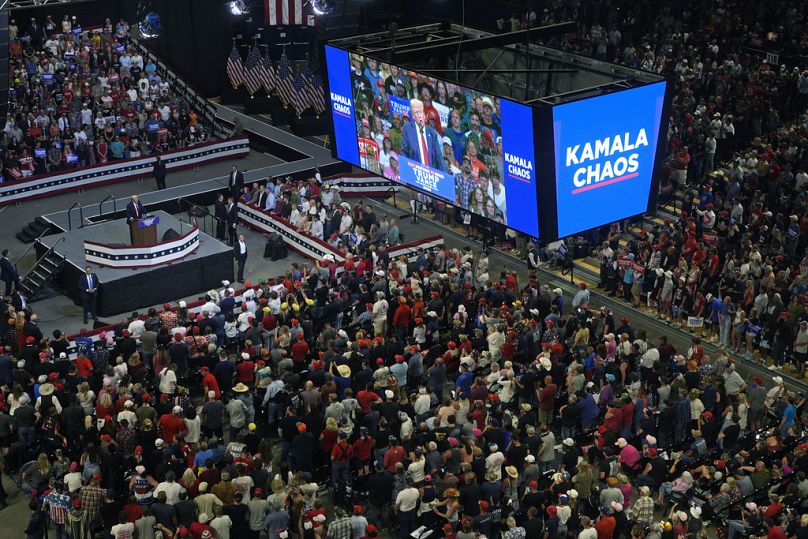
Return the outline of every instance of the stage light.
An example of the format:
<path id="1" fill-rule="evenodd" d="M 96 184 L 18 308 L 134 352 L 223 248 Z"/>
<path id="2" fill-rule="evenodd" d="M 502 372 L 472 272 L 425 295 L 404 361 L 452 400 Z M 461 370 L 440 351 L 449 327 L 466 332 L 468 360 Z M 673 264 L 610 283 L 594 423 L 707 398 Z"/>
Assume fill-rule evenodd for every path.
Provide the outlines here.
<path id="1" fill-rule="evenodd" d="M 160 16 L 155 12 L 148 12 L 143 21 L 138 23 L 137 27 L 141 35 L 145 39 L 151 39 L 159 36 L 161 32 L 161 27 Z"/>
<path id="2" fill-rule="evenodd" d="M 239 16 L 248 14 L 250 10 L 249 6 L 245 0 L 234 0 L 228 3 L 231 14 L 235 16 Z"/>
<path id="3" fill-rule="evenodd" d="M 312 0 L 311 3 L 314 14 L 319 16 L 323 15 L 327 15 L 333 12 L 336 6 L 335 0 Z"/>

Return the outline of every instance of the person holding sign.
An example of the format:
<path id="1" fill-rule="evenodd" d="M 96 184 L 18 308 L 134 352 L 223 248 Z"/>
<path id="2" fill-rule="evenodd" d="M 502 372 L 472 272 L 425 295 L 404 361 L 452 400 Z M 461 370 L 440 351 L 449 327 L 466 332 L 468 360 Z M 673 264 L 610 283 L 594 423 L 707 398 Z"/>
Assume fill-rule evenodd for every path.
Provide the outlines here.
<path id="1" fill-rule="evenodd" d="M 441 142 L 435 129 L 427 125 L 423 102 L 418 99 L 411 99 L 410 104 L 412 121 L 404 125 L 402 132 L 401 154 L 428 167 L 442 171 L 445 169 L 441 149 Z"/>

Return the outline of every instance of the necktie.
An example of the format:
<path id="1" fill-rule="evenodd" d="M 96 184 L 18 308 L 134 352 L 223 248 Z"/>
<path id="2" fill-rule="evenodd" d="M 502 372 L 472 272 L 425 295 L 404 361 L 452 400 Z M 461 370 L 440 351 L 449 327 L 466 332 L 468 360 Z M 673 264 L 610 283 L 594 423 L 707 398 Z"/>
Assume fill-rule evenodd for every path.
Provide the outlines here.
<path id="1" fill-rule="evenodd" d="M 92 279 L 91 275 L 88 275 L 87 279 L 88 283 L 88 288 L 92 289 Z"/>
<path id="2" fill-rule="evenodd" d="M 420 131 L 421 149 L 422 157 L 422 161 L 424 165 L 429 166 L 429 158 L 427 145 L 424 127 L 420 125 L 419 129 Z"/>
<path id="3" fill-rule="evenodd" d="M 139 218 L 140 216 L 139 204 L 135 204 L 136 216 L 137 217 Z"/>

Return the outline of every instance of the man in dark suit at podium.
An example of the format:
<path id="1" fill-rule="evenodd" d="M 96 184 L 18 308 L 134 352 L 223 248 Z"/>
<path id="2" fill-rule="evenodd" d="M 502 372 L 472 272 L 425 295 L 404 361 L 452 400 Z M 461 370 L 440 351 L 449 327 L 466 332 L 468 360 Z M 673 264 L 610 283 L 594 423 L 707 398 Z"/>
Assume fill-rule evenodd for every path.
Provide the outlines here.
<path id="1" fill-rule="evenodd" d="M 242 234 L 238 236 L 238 241 L 235 242 L 233 249 L 234 257 L 237 261 L 237 265 L 238 269 L 237 274 L 237 281 L 242 282 L 244 281 L 244 268 L 248 254 L 245 236 Z"/>
<path id="2" fill-rule="evenodd" d="M 412 120 L 404 125 L 402 132 L 401 153 L 410 159 L 424 165 L 441 171 L 445 170 L 441 148 L 441 143 L 437 131 L 427 123 L 423 102 L 413 98 L 410 102 Z"/>
<path id="3" fill-rule="evenodd" d="M 235 201 L 238 201 L 243 191 L 244 185 L 244 179 L 243 174 L 236 165 L 233 165 L 229 177 L 229 188 L 232 196 Z"/>
<path id="4" fill-rule="evenodd" d="M 128 203 L 126 208 L 127 220 L 128 224 L 137 219 L 142 219 L 145 215 L 143 206 L 139 201 L 139 197 L 136 195 L 132 195 L 130 203 Z"/>
<path id="5" fill-rule="evenodd" d="M 100 283 L 96 274 L 92 273 L 91 267 L 87 266 L 83 275 L 79 277 L 78 284 L 83 306 L 83 320 L 86 325 L 88 322 L 88 314 L 92 316 L 93 320 L 97 321 L 96 308 L 97 304 L 98 288 Z"/>

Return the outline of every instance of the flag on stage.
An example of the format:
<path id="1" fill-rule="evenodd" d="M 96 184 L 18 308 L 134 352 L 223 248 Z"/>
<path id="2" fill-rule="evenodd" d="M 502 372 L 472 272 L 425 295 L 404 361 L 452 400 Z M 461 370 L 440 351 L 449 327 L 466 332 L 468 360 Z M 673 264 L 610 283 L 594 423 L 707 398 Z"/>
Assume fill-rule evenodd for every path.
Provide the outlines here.
<path id="1" fill-rule="evenodd" d="M 265 12 L 265 19 L 264 23 L 271 26 L 278 25 L 301 25 L 305 24 L 303 10 L 304 0 L 264 0 Z"/>
<path id="2" fill-rule="evenodd" d="M 263 66 L 261 53 L 259 51 L 257 46 L 254 46 L 248 55 L 244 71 L 244 82 L 247 89 L 251 95 L 255 94 L 262 86 L 262 82 L 260 76 L 260 71 Z"/>
<path id="3" fill-rule="evenodd" d="M 298 117 L 300 117 L 301 113 L 310 106 L 309 97 L 306 91 L 303 76 L 301 72 L 298 72 L 294 80 L 293 91 L 294 89 L 293 95 L 292 104 Z"/>
<path id="4" fill-rule="evenodd" d="M 279 95 L 286 106 L 294 103 L 294 76 L 291 65 L 284 50 L 279 63 L 276 89 Z"/>
<path id="5" fill-rule="evenodd" d="M 276 74 L 269 54 L 267 53 L 263 58 L 258 72 L 261 83 L 267 93 L 270 94 L 276 87 Z"/>
<path id="6" fill-rule="evenodd" d="M 234 43 L 227 61 L 226 70 L 229 79 L 233 88 L 235 88 L 244 83 L 244 68 L 237 48 Z"/>

